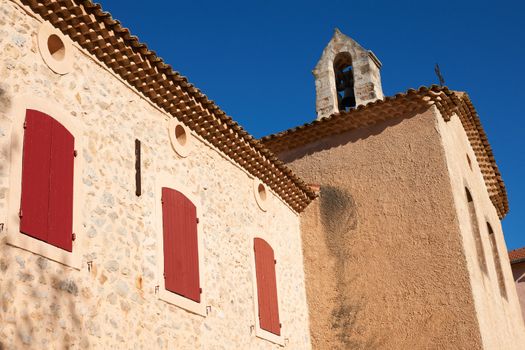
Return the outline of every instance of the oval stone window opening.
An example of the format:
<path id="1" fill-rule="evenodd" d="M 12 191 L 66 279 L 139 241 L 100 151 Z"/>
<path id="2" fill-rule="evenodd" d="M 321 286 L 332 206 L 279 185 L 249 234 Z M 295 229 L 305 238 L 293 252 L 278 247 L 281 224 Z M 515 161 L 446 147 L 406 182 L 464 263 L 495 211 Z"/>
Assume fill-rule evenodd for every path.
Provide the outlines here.
<path id="1" fill-rule="evenodd" d="M 267 197 L 266 190 L 263 184 L 259 184 L 258 187 L 258 194 L 260 198 L 262 201 L 266 201 Z"/>
<path id="2" fill-rule="evenodd" d="M 187 157 L 190 153 L 192 146 L 193 138 L 188 127 L 176 119 L 170 119 L 168 123 L 168 131 L 171 144 L 174 151 L 181 157 Z"/>
<path id="3" fill-rule="evenodd" d="M 62 61 L 64 59 L 65 55 L 65 46 L 63 42 L 56 34 L 52 34 L 48 39 L 47 42 L 47 46 L 50 53 L 52 57 L 58 61 Z"/>
<path id="4" fill-rule="evenodd" d="M 38 46 L 40 54 L 45 64 L 54 72 L 61 75 L 67 74 L 72 70 L 73 64 L 73 47 L 69 39 L 62 34 L 58 29 L 53 27 L 49 22 L 43 22 L 40 27 L 37 36 Z"/>
<path id="5" fill-rule="evenodd" d="M 180 145 L 185 146 L 187 141 L 187 135 L 185 130 L 183 126 L 179 124 L 175 126 L 175 135 L 176 139 Z"/>
<path id="6" fill-rule="evenodd" d="M 267 186 L 258 179 L 254 179 L 254 187 L 253 185 L 254 195 L 257 203 L 259 207 L 262 211 L 266 211 L 267 209 L 268 203 L 270 199 L 270 195 L 268 192 Z"/>

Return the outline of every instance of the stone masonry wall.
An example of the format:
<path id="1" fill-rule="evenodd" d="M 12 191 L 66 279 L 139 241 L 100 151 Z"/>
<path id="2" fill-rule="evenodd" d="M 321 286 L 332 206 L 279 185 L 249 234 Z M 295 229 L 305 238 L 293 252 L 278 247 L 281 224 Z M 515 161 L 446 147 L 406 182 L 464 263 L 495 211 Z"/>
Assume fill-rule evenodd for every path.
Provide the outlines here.
<path id="1" fill-rule="evenodd" d="M 356 105 L 364 105 L 384 97 L 382 89 L 380 73 L 380 63 L 371 52 L 365 49 L 352 39 L 336 29 L 332 38 L 323 51 L 322 55 L 313 72 L 315 78 L 316 94 L 316 104 L 317 120 L 327 117 L 335 113 L 339 112 L 336 86 L 334 70 L 334 61 L 338 54 L 345 53 L 350 55 L 352 62 L 354 82 L 354 89 Z"/>
<path id="2" fill-rule="evenodd" d="M 254 198 L 252 177 L 197 138 L 191 155 L 180 159 L 170 146 L 167 130 L 168 116 L 155 108 L 80 49 L 75 49 L 73 72 L 63 76 L 53 73 L 43 62 L 38 52 L 36 34 L 40 22 L 10 0 L 0 0 L 0 193 L 0 224 L 19 208 L 8 208 L 11 115 L 10 110 L 13 98 L 19 94 L 32 94 L 59 106 L 73 117 L 83 130 L 85 148 L 78 150 L 84 167 L 82 178 L 85 200 L 82 207 L 83 245 L 79 247 L 82 261 L 81 270 L 75 270 L 32 253 L 6 244 L 5 226 L 0 234 L 0 349 L 32 348 L 37 349 L 85 348 L 100 349 L 278 349 L 278 345 L 256 337 L 250 326 L 255 325 L 253 282 L 252 240 L 261 233 L 272 242 L 277 261 L 278 292 L 283 335 L 287 349 L 310 349 L 309 331 L 298 216 L 273 195 L 267 212 L 260 211 Z M 206 317 L 196 315 L 160 300 L 155 293 L 156 277 L 156 242 L 155 180 L 158 173 L 170 173 L 201 199 L 203 211 L 200 216 L 204 237 L 204 280 L 204 293 L 211 310 Z M 142 197 L 136 197 L 134 183 L 134 138 L 142 140 Z"/>

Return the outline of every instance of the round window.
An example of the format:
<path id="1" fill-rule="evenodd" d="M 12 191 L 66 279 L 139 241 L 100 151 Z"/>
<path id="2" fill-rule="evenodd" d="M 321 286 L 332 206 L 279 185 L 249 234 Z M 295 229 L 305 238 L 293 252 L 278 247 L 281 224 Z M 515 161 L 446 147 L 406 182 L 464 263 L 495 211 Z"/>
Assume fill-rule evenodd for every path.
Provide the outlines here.
<path id="1" fill-rule="evenodd" d="M 48 22 L 44 22 L 40 27 L 38 33 L 38 46 L 42 58 L 48 67 L 57 74 L 65 74 L 71 71 L 72 65 L 72 46 L 69 41 L 59 30 L 55 28 Z"/>
<path id="2" fill-rule="evenodd" d="M 254 195 L 257 203 L 261 210 L 266 211 L 267 209 L 270 196 L 267 186 L 258 179 L 254 179 Z"/>
<path id="3" fill-rule="evenodd" d="M 180 124 L 179 124 L 175 126 L 175 136 L 176 140 L 181 146 L 185 146 L 187 142 L 187 135 L 186 131 L 182 125 Z"/>
<path id="4" fill-rule="evenodd" d="M 182 157 L 187 157 L 191 151 L 192 141 L 192 136 L 189 129 L 186 126 L 175 119 L 170 119 L 168 126 L 168 129 L 170 140 L 172 147 L 177 154 Z"/>

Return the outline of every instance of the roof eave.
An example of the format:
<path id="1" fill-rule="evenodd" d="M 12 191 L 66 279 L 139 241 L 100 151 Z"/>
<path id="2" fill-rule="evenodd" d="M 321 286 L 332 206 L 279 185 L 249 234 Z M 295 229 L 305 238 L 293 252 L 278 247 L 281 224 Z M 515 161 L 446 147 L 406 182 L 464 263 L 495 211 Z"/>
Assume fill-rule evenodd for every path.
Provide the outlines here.
<path id="1" fill-rule="evenodd" d="M 479 163 L 483 163 L 487 165 L 482 171 L 486 185 L 489 191 L 490 197 L 501 220 L 508 213 L 508 200 L 504 183 L 502 179 L 486 135 L 482 127 L 477 113 L 470 99 L 466 93 L 457 93 L 445 87 L 434 85 L 430 87 L 421 87 L 417 90 L 410 89 L 405 93 L 401 93 L 363 105 L 349 111 L 334 114 L 328 117 L 271 135 L 263 137 L 261 141 L 274 152 L 278 154 L 326 137 L 342 133 L 351 130 L 369 126 L 387 119 L 406 116 L 420 108 L 428 108 L 433 105 L 437 107 L 446 122 L 455 114 L 458 115 L 476 154 Z"/>

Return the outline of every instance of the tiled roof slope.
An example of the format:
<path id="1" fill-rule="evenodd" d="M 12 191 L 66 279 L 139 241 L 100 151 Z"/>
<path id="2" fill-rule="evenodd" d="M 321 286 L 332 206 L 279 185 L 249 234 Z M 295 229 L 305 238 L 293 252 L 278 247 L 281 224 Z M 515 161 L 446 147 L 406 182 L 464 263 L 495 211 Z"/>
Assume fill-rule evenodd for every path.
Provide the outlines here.
<path id="1" fill-rule="evenodd" d="M 316 141 L 325 137 L 342 133 L 351 130 L 372 125 L 390 118 L 405 117 L 416 111 L 423 111 L 433 104 L 437 107 L 444 119 L 448 121 L 455 112 L 459 117 L 474 151 L 484 178 L 491 200 L 497 210 L 499 217 L 503 218 L 508 212 L 508 201 L 505 186 L 497 166 L 486 135 L 481 125 L 479 117 L 470 99 L 466 93 L 452 91 L 446 87 L 434 86 L 428 87 L 422 87 L 417 90 L 411 89 L 404 93 L 366 104 L 346 112 L 337 113 L 325 118 L 275 134 L 261 138 L 262 143 L 276 154 Z"/>
<path id="2" fill-rule="evenodd" d="M 511 263 L 515 263 L 525 261 L 525 247 L 523 247 L 510 251 L 509 254 L 509 259 Z"/>
<path id="3" fill-rule="evenodd" d="M 300 212 L 316 197 L 315 193 L 271 152 L 222 111 L 218 106 L 177 72 L 134 36 L 107 12 L 103 11 L 100 5 L 88 0 L 19 0 L 25 5 L 58 28 L 140 92 L 160 108 L 178 119 L 254 176 L 259 178 L 265 183 L 296 211 Z"/>

